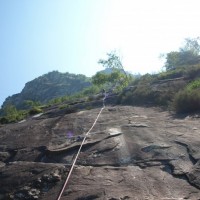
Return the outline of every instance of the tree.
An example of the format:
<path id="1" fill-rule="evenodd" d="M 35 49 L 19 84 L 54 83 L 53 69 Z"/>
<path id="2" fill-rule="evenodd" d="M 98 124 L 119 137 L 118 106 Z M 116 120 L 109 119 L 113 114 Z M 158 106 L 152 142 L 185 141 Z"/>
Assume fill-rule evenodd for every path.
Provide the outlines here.
<path id="1" fill-rule="evenodd" d="M 173 51 L 166 54 L 166 59 L 165 66 L 166 70 L 173 70 L 177 68 L 178 67 L 185 65 L 189 65 L 198 64 L 200 61 L 200 55 L 199 57 L 200 50 L 200 46 L 198 42 L 199 40 L 199 38 L 186 38 L 185 41 L 185 43 L 183 47 L 179 48 L 179 51 Z"/>
<path id="2" fill-rule="evenodd" d="M 128 85 L 128 80 L 130 80 L 126 78 L 125 74 L 124 74 L 118 69 L 114 69 L 114 71 L 112 73 L 108 74 L 102 73 L 104 72 L 99 72 L 95 74 L 92 78 L 92 83 L 97 86 L 101 88 L 103 87 L 104 88 L 111 89 L 111 88 L 117 91 L 121 91 L 122 89 Z"/>
<path id="3" fill-rule="evenodd" d="M 108 75 L 104 73 L 100 72 L 97 72 L 96 75 L 95 74 L 92 78 L 92 82 L 94 85 L 98 85 L 99 86 L 105 84 L 108 80 Z"/>
<path id="4" fill-rule="evenodd" d="M 186 37 L 184 46 L 180 48 L 180 52 L 185 52 L 189 51 L 194 55 L 199 55 L 200 51 L 200 47 L 199 40 L 200 42 L 200 37 L 196 37 L 198 38 L 187 38 Z"/>
<path id="5" fill-rule="evenodd" d="M 166 61 L 165 66 L 166 70 L 172 70 L 176 68 L 179 64 L 180 61 L 179 52 L 169 52 L 171 53 L 167 53 L 166 56 Z"/>
<path id="6" fill-rule="evenodd" d="M 126 77 L 127 79 L 128 77 L 126 71 L 125 71 L 123 66 L 122 63 L 121 58 L 119 56 L 115 51 L 111 51 L 113 52 L 107 53 L 108 58 L 106 60 L 102 59 L 99 60 L 98 63 L 103 65 L 103 67 L 113 69 L 113 70 L 115 69 L 122 70 Z"/>
<path id="7" fill-rule="evenodd" d="M 96 73 L 92 78 L 92 82 L 93 84 L 98 86 L 99 87 L 103 87 L 109 89 L 113 88 L 112 89 L 119 92 L 120 91 L 125 87 L 126 87 L 131 80 L 132 80 L 132 76 L 130 75 L 128 76 L 123 66 L 120 57 L 115 53 L 117 52 L 113 51 L 109 53 L 107 53 L 108 58 L 106 59 L 100 59 L 98 62 L 98 63 L 104 65 L 102 66 L 108 69 L 112 69 L 110 74 L 108 74 L 100 72 Z"/>

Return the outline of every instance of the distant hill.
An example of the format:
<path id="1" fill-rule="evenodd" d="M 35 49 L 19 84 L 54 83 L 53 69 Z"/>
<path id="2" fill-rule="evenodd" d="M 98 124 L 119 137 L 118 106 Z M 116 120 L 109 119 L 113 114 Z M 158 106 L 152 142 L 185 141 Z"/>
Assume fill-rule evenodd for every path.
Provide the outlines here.
<path id="1" fill-rule="evenodd" d="M 61 73 L 57 71 L 52 71 L 37 78 L 31 81 L 26 83 L 25 86 L 21 92 L 8 97 L 4 102 L 2 107 L 6 107 L 4 106 L 11 104 L 15 106 L 16 108 L 20 109 L 24 108 L 26 99 L 27 100 L 38 101 L 41 103 L 46 103 L 50 100 L 54 98 L 57 98 L 62 96 L 71 95 L 82 90 L 87 87 L 91 85 L 89 78 L 84 75 L 80 74 L 76 75 L 77 74 L 65 73 Z"/>

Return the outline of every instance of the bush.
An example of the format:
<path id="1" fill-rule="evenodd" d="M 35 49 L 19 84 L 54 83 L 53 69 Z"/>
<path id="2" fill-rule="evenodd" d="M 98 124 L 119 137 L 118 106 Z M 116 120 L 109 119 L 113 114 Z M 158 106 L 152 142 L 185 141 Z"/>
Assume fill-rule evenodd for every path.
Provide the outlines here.
<path id="1" fill-rule="evenodd" d="M 182 91 L 179 91 L 175 97 L 173 102 L 173 106 L 176 112 L 179 113 L 188 113 L 195 112 L 200 110 L 200 91 L 199 89 L 191 90 L 186 89 Z"/>
<path id="2" fill-rule="evenodd" d="M 178 69 L 170 70 L 171 71 L 162 72 L 159 74 L 158 74 L 156 78 L 157 80 L 170 79 L 178 78 L 183 76 L 184 70 L 183 68 L 176 68 Z"/>
<path id="3" fill-rule="evenodd" d="M 189 84 L 186 89 L 188 90 L 192 90 L 200 88 L 200 79 L 198 79 L 194 81 Z"/>
<path id="4" fill-rule="evenodd" d="M 85 88 L 82 93 L 83 93 L 84 96 L 95 94 L 99 93 L 101 89 L 100 87 L 93 85 L 92 86 Z"/>
<path id="5" fill-rule="evenodd" d="M 3 124 L 12 123 L 17 122 L 24 119 L 26 117 L 27 113 L 24 111 L 19 111 L 15 114 L 11 115 L 5 115 L 5 116 L 0 118 L 0 123 Z"/>
<path id="6" fill-rule="evenodd" d="M 33 107 L 33 108 L 29 110 L 29 114 L 32 115 L 38 114 L 43 112 L 41 108 L 39 107 Z"/>
<path id="7" fill-rule="evenodd" d="M 199 65 L 185 66 L 185 69 L 184 76 L 188 78 L 189 79 L 194 79 L 200 76 L 200 65 L 198 64 Z"/>
<path id="8" fill-rule="evenodd" d="M 15 106 L 13 105 L 8 105 L 4 107 L 3 110 L 3 114 L 1 118 L 0 119 L 0 123 L 3 124 L 16 122 L 21 120 L 25 118 L 27 114 L 27 112 L 23 110 L 17 110 Z"/>
<path id="9" fill-rule="evenodd" d="M 149 85 L 139 85 L 131 91 L 131 90 L 127 92 L 122 93 L 120 97 L 121 98 L 120 102 L 123 104 L 136 105 L 146 105 L 151 104 L 155 102 L 156 93 L 150 89 Z"/>
<path id="10" fill-rule="evenodd" d="M 1 117 L 0 119 L 0 123 L 3 124 L 9 123 L 9 120 L 5 117 Z"/>

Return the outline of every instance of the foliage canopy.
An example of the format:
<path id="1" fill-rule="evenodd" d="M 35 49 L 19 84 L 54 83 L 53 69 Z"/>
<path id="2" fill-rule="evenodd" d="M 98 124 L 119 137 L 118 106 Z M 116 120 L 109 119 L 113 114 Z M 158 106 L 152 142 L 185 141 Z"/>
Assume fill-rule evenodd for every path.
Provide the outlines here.
<path id="1" fill-rule="evenodd" d="M 191 65 L 198 64 L 200 61 L 200 55 L 199 57 L 200 50 L 200 46 L 199 42 L 200 38 L 198 37 L 196 38 L 186 38 L 185 41 L 184 46 L 179 49 L 179 51 L 173 51 L 166 54 L 166 62 L 164 68 L 165 66 L 166 70 L 173 70 L 177 68 L 178 67 L 186 65 Z"/>
<path id="2" fill-rule="evenodd" d="M 117 55 L 116 51 L 112 51 L 109 53 L 107 53 L 108 58 L 106 60 L 102 59 L 99 60 L 98 63 L 103 65 L 103 67 L 108 68 L 115 69 L 119 69 L 117 70 L 123 71 L 124 75 L 125 73 L 126 78 L 128 78 L 126 71 L 125 71 L 123 66 L 122 63 L 121 59 L 119 55 Z"/>

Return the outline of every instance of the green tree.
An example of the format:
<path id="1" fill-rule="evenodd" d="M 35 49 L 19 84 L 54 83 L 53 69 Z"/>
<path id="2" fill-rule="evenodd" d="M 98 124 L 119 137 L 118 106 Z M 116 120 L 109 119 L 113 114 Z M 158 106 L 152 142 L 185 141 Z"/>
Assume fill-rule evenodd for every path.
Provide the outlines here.
<path id="1" fill-rule="evenodd" d="M 184 46 L 180 48 L 180 52 L 185 52 L 189 51 L 194 55 L 199 55 L 200 51 L 200 47 L 199 40 L 200 42 L 200 37 L 196 37 L 198 38 L 186 38 L 184 44 Z"/>
<path id="2" fill-rule="evenodd" d="M 115 51 L 111 51 L 113 52 L 107 53 L 108 58 L 106 59 L 100 59 L 98 62 L 98 63 L 103 65 L 103 67 L 111 69 L 111 73 L 109 74 L 104 73 L 100 72 L 96 73 L 92 78 L 92 83 L 102 88 L 103 87 L 106 89 L 113 89 L 116 91 L 120 91 L 125 87 L 127 86 L 129 82 L 133 79 L 132 76 L 128 75 L 127 75 L 126 71 L 125 71 L 120 58 Z"/>
<path id="3" fill-rule="evenodd" d="M 126 71 L 125 71 L 123 66 L 122 63 L 121 59 L 119 55 L 117 55 L 116 51 L 112 51 L 109 53 L 107 53 L 108 58 L 106 60 L 102 59 L 99 60 L 98 63 L 103 65 L 103 67 L 112 69 L 115 70 L 113 69 L 118 69 L 122 71 L 123 71 L 124 75 L 125 73 L 126 78 L 128 78 Z"/>
<path id="4" fill-rule="evenodd" d="M 167 53 L 166 56 L 166 61 L 165 66 L 166 70 L 172 70 L 176 68 L 179 64 L 180 61 L 179 52 L 169 52 L 171 53 Z"/>
<path id="5" fill-rule="evenodd" d="M 97 72 L 96 75 L 95 74 L 92 78 L 92 83 L 95 85 L 99 85 L 97 86 L 104 85 L 108 80 L 108 76 L 110 76 L 106 74 L 101 72 Z"/>
<path id="6" fill-rule="evenodd" d="M 166 70 L 173 70 L 177 68 L 178 67 L 185 65 L 189 65 L 198 64 L 200 61 L 200 55 L 199 57 L 200 49 L 200 44 L 198 43 L 199 39 L 200 38 L 186 38 L 185 41 L 184 46 L 179 49 L 179 51 L 174 51 L 170 52 L 165 55 L 166 60 L 165 65 Z"/>
<path id="7" fill-rule="evenodd" d="M 113 72 L 109 74 L 104 74 L 106 73 L 99 72 L 95 75 L 92 78 L 92 83 L 97 86 L 101 88 L 103 87 L 108 89 L 113 88 L 115 88 L 116 91 L 120 91 L 129 84 L 129 79 L 127 79 L 125 74 L 124 74 L 118 69 L 114 69 L 114 71 Z"/>

